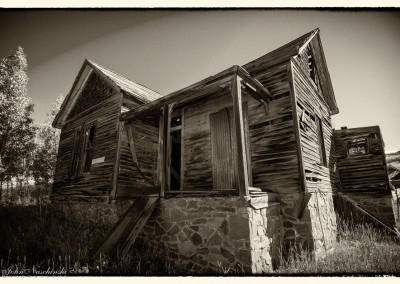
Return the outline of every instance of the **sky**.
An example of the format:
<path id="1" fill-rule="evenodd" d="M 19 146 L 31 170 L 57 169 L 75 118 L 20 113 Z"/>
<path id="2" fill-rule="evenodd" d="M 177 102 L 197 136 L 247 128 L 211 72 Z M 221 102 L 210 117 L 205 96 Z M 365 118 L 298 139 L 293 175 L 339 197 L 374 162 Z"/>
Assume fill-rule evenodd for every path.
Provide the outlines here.
<path id="1" fill-rule="evenodd" d="M 275 49 L 318 27 L 340 114 L 333 116 L 334 127 L 338 130 L 341 126 L 356 127 L 380 125 L 387 152 L 400 150 L 400 10 L 295 10 L 286 10 L 0 10 L 0 59 L 18 46 L 24 47 L 28 61 L 28 94 L 35 106 L 33 117 L 37 123 L 43 122 L 50 107 L 60 93 L 67 95 L 86 57 L 134 81 L 165 95 L 203 79 L 234 65 L 242 65 Z"/>

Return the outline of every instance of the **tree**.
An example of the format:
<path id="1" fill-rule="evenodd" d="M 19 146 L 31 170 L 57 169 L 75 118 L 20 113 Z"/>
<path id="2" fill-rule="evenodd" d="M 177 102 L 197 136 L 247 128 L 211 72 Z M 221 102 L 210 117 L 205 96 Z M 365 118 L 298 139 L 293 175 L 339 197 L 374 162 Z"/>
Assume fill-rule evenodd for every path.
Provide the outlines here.
<path id="1" fill-rule="evenodd" d="M 51 111 L 46 114 L 46 119 L 44 123 L 37 126 L 37 130 L 35 142 L 35 148 L 33 162 L 31 166 L 33 178 L 38 189 L 38 197 L 41 198 L 42 193 L 41 188 L 49 189 L 49 185 L 53 180 L 55 170 L 60 134 L 60 130 L 53 128 L 52 123 L 64 99 L 64 95 L 61 93 L 52 105 Z"/>
<path id="2" fill-rule="evenodd" d="M 7 58 L 2 59 L 0 63 L 0 199 L 4 179 L 8 180 L 12 177 L 16 177 L 24 171 L 24 160 L 32 145 L 32 139 L 34 131 L 30 116 L 33 111 L 33 105 L 30 104 L 30 100 L 27 94 L 27 86 L 28 78 L 26 72 L 28 67 L 25 53 L 21 47 L 18 47 L 16 51 L 9 54 Z"/>

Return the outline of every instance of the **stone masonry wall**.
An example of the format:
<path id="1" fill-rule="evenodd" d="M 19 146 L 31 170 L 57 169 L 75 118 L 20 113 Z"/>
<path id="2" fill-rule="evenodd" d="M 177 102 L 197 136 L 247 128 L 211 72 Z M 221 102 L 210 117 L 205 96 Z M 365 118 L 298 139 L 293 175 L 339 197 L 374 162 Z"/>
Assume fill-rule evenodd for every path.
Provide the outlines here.
<path id="1" fill-rule="evenodd" d="M 281 226 L 279 214 L 279 208 L 272 208 L 254 209 L 250 207 L 248 201 L 240 197 L 180 197 L 162 199 L 146 224 L 136 241 L 136 246 L 139 250 L 148 246 L 162 252 L 168 260 L 184 270 L 189 274 L 206 273 L 215 273 L 222 267 L 244 273 L 263 273 L 272 271 L 271 251 L 276 254 L 277 249 L 270 247 L 277 244 L 273 239 L 277 236 Z"/>
<path id="2" fill-rule="evenodd" d="M 314 251 L 317 258 L 325 255 L 326 251 L 332 247 L 336 241 L 337 237 L 337 224 L 335 210 L 334 212 L 333 194 L 331 193 L 322 192 L 318 193 L 312 193 L 312 196 L 309 202 L 308 207 L 309 212 L 312 226 L 312 234 L 314 242 Z"/>
<path id="3" fill-rule="evenodd" d="M 104 203 L 89 202 L 85 203 L 82 202 L 78 203 L 52 203 L 52 206 L 55 206 L 63 210 L 66 215 L 68 212 L 73 211 L 77 214 L 83 215 L 88 217 L 89 221 L 96 223 L 103 223 L 111 225 L 114 225 L 130 206 L 133 202 L 133 200 L 118 200 L 111 203 L 112 204 Z"/>
<path id="4" fill-rule="evenodd" d="M 313 252 L 316 257 L 325 254 L 325 249 L 329 249 L 336 241 L 337 227 L 332 195 L 331 193 L 311 193 L 311 197 L 303 214 L 300 218 L 295 217 L 293 211 L 296 203 L 301 197 L 301 193 L 293 193 L 291 194 L 284 194 L 280 195 L 280 200 L 282 208 L 284 233 L 283 248 L 283 252 L 286 253 L 292 248 L 299 248 Z"/>
<path id="5" fill-rule="evenodd" d="M 268 204 L 268 207 L 257 209 L 250 207 L 247 208 L 249 218 L 250 232 L 251 260 L 251 269 L 252 273 L 259 274 L 267 272 L 271 272 L 278 266 L 281 255 L 281 250 L 283 238 L 283 226 L 279 203 L 274 203 Z"/>

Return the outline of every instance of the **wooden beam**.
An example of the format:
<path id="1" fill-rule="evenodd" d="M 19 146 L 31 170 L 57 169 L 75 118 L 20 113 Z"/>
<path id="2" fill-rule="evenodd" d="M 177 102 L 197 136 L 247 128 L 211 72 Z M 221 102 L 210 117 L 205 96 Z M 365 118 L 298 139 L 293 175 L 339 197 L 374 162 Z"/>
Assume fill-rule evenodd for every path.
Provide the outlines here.
<path id="1" fill-rule="evenodd" d="M 116 154 L 114 162 L 113 170 L 112 183 L 112 190 L 110 195 L 111 199 L 115 199 L 117 191 L 118 183 L 119 168 L 120 162 L 121 145 L 122 135 L 122 129 L 124 126 L 124 122 L 117 121 L 117 125 L 118 129 L 117 130 L 117 137 Z"/>
<path id="2" fill-rule="evenodd" d="M 304 166 L 302 148 L 301 137 L 300 133 L 298 117 L 297 112 L 297 102 L 294 84 L 294 82 L 292 70 L 292 62 L 290 61 L 287 66 L 287 71 L 289 79 L 290 91 L 292 110 L 293 119 L 295 132 L 296 145 L 298 162 L 299 167 L 300 183 L 301 188 L 303 192 L 306 192 L 306 180 Z"/>
<path id="3" fill-rule="evenodd" d="M 168 163 L 168 140 L 170 124 L 170 109 L 169 105 L 165 105 L 163 108 L 163 116 L 162 120 L 163 122 L 162 133 L 161 131 L 162 136 L 161 143 L 162 150 L 161 157 L 161 186 L 160 197 L 164 197 L 165 193 L 168 188 L 168 179 L 167 175 L 168 169 L 167 171 Z"/>
<path id="4" fill-rule="evenodd" d="M 232 88 L 231 92 L 233 103 L 233 109 L 235 129 L 234 130 L 236 134 L 237 163 L 238 167 L 237 182 L 238 187 L 240 196 L 249 196 L 249 184 L 247 164 L 247 157 L 245 137 L 244 124 L 242 100 L 241 89 L 241 82 L 239 77 L 235 76 L 232 82 Z"/>
<path id="5" fill-rule="evenodd" d="M 164 175 L 163 176 L 164 162 L 164 147 L 163 143 L 164 125 L 164 116 L 162 115 L 160 116 L 159 125 L 159 134 L 158 149 L 157 168 L 157 180 L 158 184 L 157 184 L 160 188 L 160 196 L 164 197 L 162 190 L 162 184 L 164 183 L 163 179 Z"/>
<path id="6" fill-rule="evenodd" d="M 238 67 L 238 74 L 242 79 L 245 83 L 254 88 L 258 91 L 265 101 L 269 102 L 270 101 L 273 99 L 273 96 L 270 91 L 257 80 L 251 76 L 250 75 L 245 69 L 239 66 Z"/>
<path id="7" fill-rule="evenodd" d="M 166 158 L 165 160 L 167 161 L 166 166 L 166 190 L 170 190 L 171 188 L 171 170 L 172 150 L 171 131 L 171 117 L 174 105 L 175 104 L 171 104 L 169 105 L 168 106 L 168 122 L 166 128 L 167 129 L 166 136 L 166 142 L 167 140 L 166 146 L 166 150 L 165 155 L 166 153 Z"/>
<path id="8" fill-rule="evenodd" d="M 235 74 L 231 71 L 232 74 L 228 73 L 226 75 L 227 77 L 220 78 L 220 79 L 207 85 L 201 85 L 191 89 L 185 90 L 185 93 L 181 90 L 153 101 L 124 113 L 120 115 L 120 120 L 130 120 L 140 116 L 143 116 L 158 110 L 160 108 L 167 104 L 176 103 L 176 104 L 181 103 L 180 104 L 195 100 L 214 92 L 215 90 L 219 89 L 221 85 L 228 84 L 232 79 Z"/>
<path id="9" fill-rule="evenodd" d="M 180 160 L 181 164 L 180 178 L 181 176 L 180 183 L 180 190 L 182 191 L 184 188 L 184 175 L 185 171 L 184 166 L 185 168 L 184 156 L 185 152 L 184 151 L 184 143 L 185 133 L 184 129 L 185 123 L 185 110 L 183 107 L 181 114 L 181 162 Z"/>

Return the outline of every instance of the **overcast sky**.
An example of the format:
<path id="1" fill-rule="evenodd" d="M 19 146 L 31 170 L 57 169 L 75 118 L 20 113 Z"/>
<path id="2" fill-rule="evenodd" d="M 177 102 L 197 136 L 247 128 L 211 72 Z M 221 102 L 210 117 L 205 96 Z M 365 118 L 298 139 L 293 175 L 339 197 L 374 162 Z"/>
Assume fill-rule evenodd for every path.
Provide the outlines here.
<path id="1" fill-rule="evenodd" d="M 19 45 L 23 47 L 28 57 L 29 71 L 28 93 L 35 105 L 34 120 L 42 123 L 51 104 L 60 93 L 67 94 L 85 58 L 90 59 L 128 78 L 163 94 L 167 94 L 205 78 L 233 65 L 242 65 L 318 27 L 321 31 L 322 42 L 340 113 L 333 117 L 335 128 L 342 126 L 355 127 L 377 125 L 381 127 L 387 151 L 400 150 L 400 11 L 362 11 L 278 10 L 181 11 L 83 10 L 8 11 L 3 9 L 0 13 L 0 58 L 4 57 Z"/>

